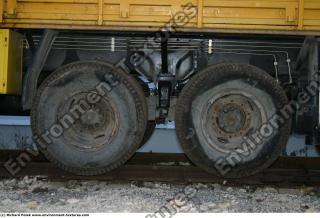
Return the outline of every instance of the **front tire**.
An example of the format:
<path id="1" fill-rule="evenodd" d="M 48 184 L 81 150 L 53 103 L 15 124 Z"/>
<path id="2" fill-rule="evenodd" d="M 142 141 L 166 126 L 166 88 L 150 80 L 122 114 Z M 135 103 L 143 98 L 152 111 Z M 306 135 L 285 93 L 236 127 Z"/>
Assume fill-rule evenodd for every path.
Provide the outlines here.
<path id="1" fill-rule="evenodd" d="M 132 156 L 140 145 L 144 135 L 147 123 L 147 104 L 141 86 L 132 76 L 110 64 L 96 61 L 87 61 L 69 64 L 59 69 L 46 78 L 39 88 L 32 108 L 31 115 L 32 130 L 39 148 L 48 159 L 64 170 L 80 175 L 97 175 L 110 171 L 122 165 Z"/>

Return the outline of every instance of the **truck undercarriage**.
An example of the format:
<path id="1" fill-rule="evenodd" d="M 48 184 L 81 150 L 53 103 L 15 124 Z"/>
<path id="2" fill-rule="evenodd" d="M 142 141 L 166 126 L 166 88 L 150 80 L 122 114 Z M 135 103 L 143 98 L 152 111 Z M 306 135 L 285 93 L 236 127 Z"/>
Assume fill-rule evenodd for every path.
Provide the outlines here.
<path id="1" fill-rule="evenodd" d="M 227 34 L 182 34 L 166 32 L 159 34 L 147 32 L 141 33 L 123 32 L 59 31 L 50 29 L 42 31 L 37 30 L 19 31 L 23 36 L 24 78 L 22 99 L 7 96 L 2 100 L 6 106 L 2 108 L 2 114 L 27 114 L 31 110 L 32 124 L 34 140 L 47 157 L 64 169 L 79 174 L 98 174 L 113 169 L 126 160 L 133 152 L 150 138 L 157 124 L 164 124 L 171 121 L 176 123 L 177 136 L 188 157 L 195 163 L 210 172 L 228 177 L 240 177 L 252 174 L 264 168 L 275 160 L 286 144 L 290 133 L 305 135 L 306 143 L 316 147 L 319 143 L 319 103 L 318 68 L 319 58 L 318 51 L 319 43 L 317 37 L 260 36 Z M 105 144 L 114 144 L 122 130 L 128 138 L 116 145 L 131 144 L 131 148 L 121 148 L 127 150 L 127 154 L 114 153 L 107 149 L 103 160 L 108 160 L 112 164 L 102 168 L 90 166 L 85 158 L 84 153 L 101 151 Z M 74 162 L 68 160 L 75 151 L 79 152 L 79 159 Z M 73 149 L 66 151 L 65 145 L 72 145 Z M 130 126 L 134 133 L 120 126 Z M 50 151 L 47 146 L 57 148 Z M 66 156 L 59 154 L 62 149 Z"/>
<path id="2" fill-rule="evenodd" d="M 157 124 L 175 123 L 176 133 L 184 152 L 192 162 L 208 172 L 230 178 L 248 176 L 267 168 L 276 160 L 287 144 L 290 135 L 297 134 L 304 136 L 307 144 L 316 148 L 319 144 L 320 111 L 319 76 L 319 55 L 320 5 L 318 0 L 252 1 L 241 0 L 233 1 L 181 1 L 151 0 L 147 3 L 143 1 L 93 0 L 35 0 L 0 0 L 0 85 L 1 115 L 30 115 L 33 137 L 36 147 L 51 161 L 63 169 L 80 175 L 93 175 L 105 173 L 122 165 L 150 138 Z"/>

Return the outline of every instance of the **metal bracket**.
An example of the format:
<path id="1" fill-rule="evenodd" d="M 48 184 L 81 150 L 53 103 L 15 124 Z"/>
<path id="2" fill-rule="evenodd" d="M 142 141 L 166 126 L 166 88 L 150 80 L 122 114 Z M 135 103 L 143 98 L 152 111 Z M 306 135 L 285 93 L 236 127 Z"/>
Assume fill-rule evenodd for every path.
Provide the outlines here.
<path id="1" fill-rule="evenodd" d="M 296 12 L 296 8 L 294 7 L 287 7 L 286 10 L 286 21 L 290 23 L 297 21 L 295 20 L 296 16 L 295 17 Z"/>
<path id="2" fill-rule="evenodd" d="M 129 10 L 130 6 L 129 3 L 123 2 L 125 3 L 120 3 L 120 17 L 123 18 L 128 18 L 129 16 Z"/>
<path id="3" fill-rule="evenodd" d="M 17 0 L 9 0 L 11 1 L 7 1 L 7 15 L 10 16 L 16 16 Z"/>
<path id="4" fill-rule="evenodd" d="M 198 0 L 197 9 L 197 26 L 198 28 L 202 28 L 203 26 L 203 14 L 204 4 L 204 0 Z"/>
<path id="5" fill-rule="evenodd" d="M 299 15 L 298 24 L 298 29 L 302 30 L 304 26 L 304 16 L 305 4 L 304 0 L 299 0 L 299 13 L 298 11 Z"/>

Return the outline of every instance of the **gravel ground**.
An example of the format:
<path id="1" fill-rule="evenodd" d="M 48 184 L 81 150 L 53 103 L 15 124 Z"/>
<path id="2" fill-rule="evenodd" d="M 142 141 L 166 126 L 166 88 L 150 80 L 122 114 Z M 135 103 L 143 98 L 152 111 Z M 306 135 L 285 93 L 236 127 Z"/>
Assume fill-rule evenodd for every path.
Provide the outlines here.
<path id="1" fill-rule="evenodd" d="M 63 213 L 70 212 L 136 212 L 153 213 L 161 211 L 172 213 L 179 212 L 320 212 L 320 187 L 304 187 L 290 188 L 258 187 L 249 186 L 239 187 L 229 187 L 228 184 L 223 185 L 219 184 L 196 184 L 182 185 L 162 183 L 146 182 L 131 182 L 125 183 L 89 181 L 78 181 L 58 182 L 48 181 L 38 178 L 30 178 L 26 177 L 21 180 L 4 180 L 0 181 L 0 212 L 17 212 L 21 213 L 28 212 L 59 212 Z"/>

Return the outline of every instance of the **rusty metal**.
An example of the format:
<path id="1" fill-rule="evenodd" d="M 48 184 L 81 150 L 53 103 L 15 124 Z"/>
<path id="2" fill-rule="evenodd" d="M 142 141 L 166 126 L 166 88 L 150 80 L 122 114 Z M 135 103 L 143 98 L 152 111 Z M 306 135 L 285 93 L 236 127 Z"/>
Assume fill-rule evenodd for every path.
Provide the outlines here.
<path id="1" fill-rule="evenodd" d="M 209 112 L 211 115 L 211 121 L 212 129 L 216 132 L 222 137 L 227 139 L 232 138 L 244 136 L 247 133 L 251 126 L 251 117 L 255 114 L 251 114 L 253 111 L 250 106 L 248 99 L 239 99 L 239 97 L 232 96 L 228 96 L 220 99 L 213 103 Z"/>
<path id="2" fill-rule="evenodd" d="M 74 124 L 64 132 L 64 137 L 72 142 L 71 144 L 79 150 L 84 151 L 97 150 L 103 147 L 103 145 L 107 143 L 111 143 L 115 138 L 119 131 L 119 114 L 117 111 L 116 107 L 108 97 L 106 96 L 99 101 L 99 104 L 94 104 L 90 105 L 90 109 L 85 113 L 78 119 L 74 120 Z M 82 93 L 77 93 L 65 101 L 60 108 L 58 118 L 66 125 L 69 118 L 66 114 L 78 106 L 90 93 L 86 92 L 80 92 Z M 99 93 L 94 93 L 97 95 Z"/>

